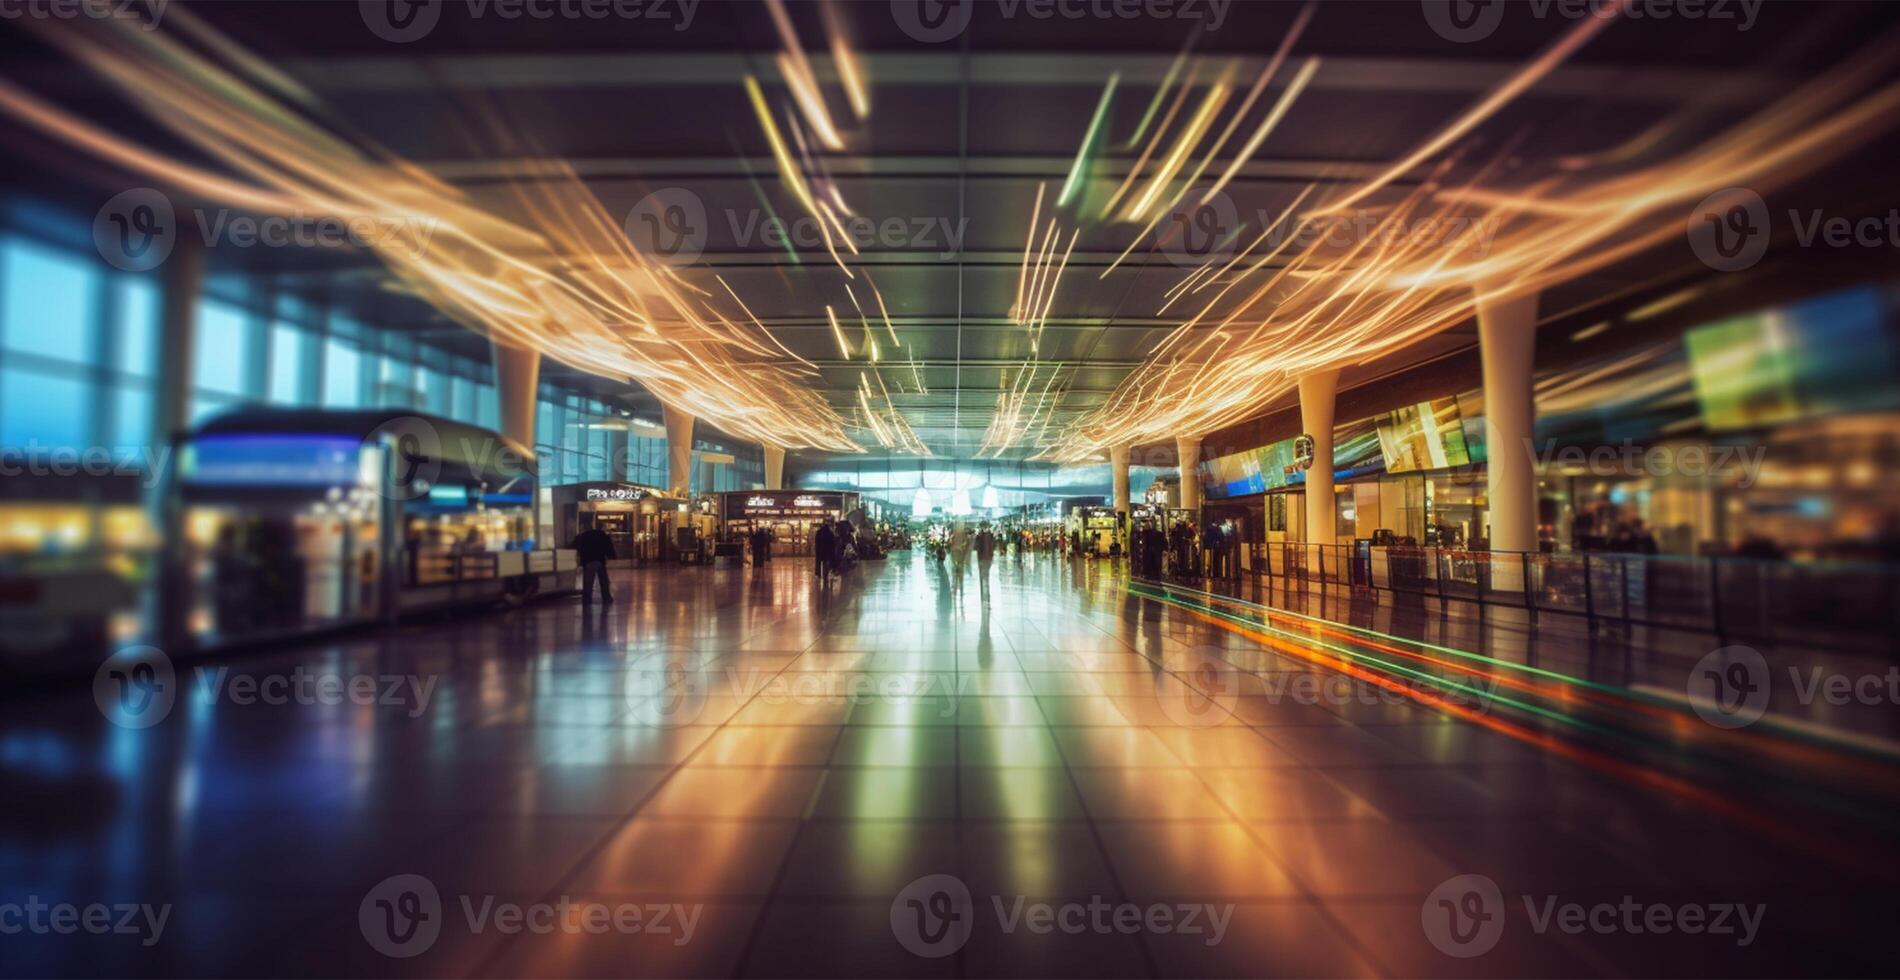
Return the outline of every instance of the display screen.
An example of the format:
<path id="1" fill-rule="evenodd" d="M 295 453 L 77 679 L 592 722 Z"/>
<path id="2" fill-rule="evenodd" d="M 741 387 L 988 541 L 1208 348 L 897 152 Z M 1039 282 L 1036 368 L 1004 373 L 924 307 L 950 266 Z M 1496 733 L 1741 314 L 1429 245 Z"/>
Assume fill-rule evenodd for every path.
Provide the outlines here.
<path id="1" fill-rule="evenodd" d="M 1442 469 L 1470 464 L 1470 459 L 1455 396 L 1447 396 L 1401 408 L 1377 419 L 1377 432 L 1386 472 L 1393 473 Z"/>
<path id="2" fill-rule="evenodd" d="M 1822 416 L 1889 409 L 1899 404 L 1885 302 L 1877 289 L 1865 286 L 1721 321 L 1688 331 L 1683 338 L 1705 427 L 1712 431 L 1744 429 Z"/>
<path id="3" fill-rule="evenodd" d="M 203 486 L 299 487 L 351 487 L 359 485 L 361 442 L 354 438 L 323 435 L 211 434 L 198 437 L 188 444 L 181 458 L 181 475 L 187 483 Z"/>

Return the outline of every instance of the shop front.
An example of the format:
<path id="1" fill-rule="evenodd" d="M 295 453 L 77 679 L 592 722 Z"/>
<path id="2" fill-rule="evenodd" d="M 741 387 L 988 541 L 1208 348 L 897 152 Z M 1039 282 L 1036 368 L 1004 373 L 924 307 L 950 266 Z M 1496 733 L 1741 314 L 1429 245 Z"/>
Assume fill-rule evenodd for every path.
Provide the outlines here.
<path id="1" fill-rule="evenodd" d="M 755 491 L 726 492 L 719 495 L 720 537 L 727 540 L 744 540 L 760 527 L 771 534 L 773 555 L 811 556 L 811 536 L 819 522 L 841 520 L 859 510 L 859 494 L 848 492 L 807 491 Z"/>
<path id="2" fill-rule="evenodd" d="M 556 541 L 570 543 L 580 531 L 591 524 L 606 533 L 613 544 L 617 565 L 644 564 L 665 559 L 671 529 L 681 502 L 657 488 L 615 481 L 591 481 L 548 488 L 548 503 Z"/>

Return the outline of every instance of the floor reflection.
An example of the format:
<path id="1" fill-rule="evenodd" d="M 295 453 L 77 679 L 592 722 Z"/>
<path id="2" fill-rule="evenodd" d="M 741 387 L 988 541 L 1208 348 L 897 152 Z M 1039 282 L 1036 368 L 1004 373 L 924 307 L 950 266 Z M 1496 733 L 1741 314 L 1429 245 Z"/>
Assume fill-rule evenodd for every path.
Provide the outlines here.
<path id="1" fill-rule="evenodd" d="M 945 563 L 899 554 L 820 588 L 804 563 L 622 573 L 611 606 L 555 602 L 213 664 L 178 664 L 179 701 L 170 718 L 139 731 L 108 724 L 86 691 L 14 700 L 0 723 L 0 759 L 9 799 L 0 836 L 0 903 L 145 903 L 172 909 L 161 942 L 125 936 L 8 935 L 0 972 L 12 975 L 895 975 L 1536 975 L 1577 973 L 1773 973 L 1879 967 L 1872 929 L 1885 869 L 1833 869 L 1680 798 L 1657 795 L 1426 707 L 1306 697 L 1282 681 L 1324 671 L 1163 604 L 1129 596 L 1115 567 L 1034 557 L 972 564 L 958 583 Z M 1678 934 L 1608 940 L 1527 926 L 1518 907 L 1496 952 L 1468 961 L 1438 952 L 1420 929 L 1421 906 L 1446 878 L 1481 873 L 1516 895 L 1681 897 L 1770 902 L 1771 925 L 1744 950 Z M 699 911 L 690 943 L 641 934 L 506 933 L 471 927 L 460 901 L 557 902 L 562 899 L 687 905 Z M 998 926 L 1017 901 L 1219 907 L 1229 923 L 1219 944 L 1146 928 L 1037 932 Z M 441 934 L 414 958 L 390 959 L 367 943 L 361 916 L 373 888 L 396 874 L 424 876 L 442 896 Z M 972 893 L 975 930 L 951 957 L 918 957 L 894 934 L 893 903 L 915 880 L 951 874 Z M 373 698 L 251 703 L 234 692 L 304 674 L 374 681 Z M 1233 694 L 1209 711 L 1203 669 Z"/>

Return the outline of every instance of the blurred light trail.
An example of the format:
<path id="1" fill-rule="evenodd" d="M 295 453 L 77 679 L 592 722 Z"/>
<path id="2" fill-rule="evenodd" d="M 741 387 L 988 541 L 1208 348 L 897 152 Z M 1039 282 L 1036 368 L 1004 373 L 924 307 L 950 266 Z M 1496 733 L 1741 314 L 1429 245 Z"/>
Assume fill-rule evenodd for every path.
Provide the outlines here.
<path id="1" fill-rule="evenodd" d="M 1196 619 L 1254 641 L 1278 653 L 1355 678 L 1428 707 L 1611 776 L 1707 808 L 1736 823 L 1749 827 L 1844 868 L 1861 868 L 1867 855 L 1840 846 L 1832 837 L 1780 819 L 1766 807 L 1590 745 L 1564 738 L 1558 733 L 1508 719 L 1457 700 L 1456 696 L 1474 696 L 1599 736 L 1626 738 L 1618 729 L 1575 719 L 1565 714 L 1361 654 L 1313 638 L 1278 630 L 1216 610 L 1212 606 L 1168 590 L 1154 591 L 1131 582 L 1131 591 L 1150 599 L 1179 607 Z M 1835 809 L 1863 819 L 1884 820 L 1882 813 L 1832 803 Z M 1396 678 L 1407 677 L 1441 688 L 1444 693 L 1419 687 Z"/>
<path id="2" fill-rule="evenodd" d="M 799 41 L 781 0 L 766 0 L 766 5 L 784 48 L 774 61 L 801 112 L 822 144 L 830 150 L 843 150 L 844 142 L 831 117 L 808 59 Z"/>
<path id="3" fill-rule="evenodd" d="M 1303 372 L 1363 363 L 1469 320 L 1479 300 L 1537 293 L 1681 239 L 1683 214 L 1694 202 L 1726 187 L 1746 186 L 1763 193 L 1812 173 L 1892 130 L 1900 116 L 1900 84 L 1889 81 L 1896 39 L 1882 37 L 1771 104 L 1740 120 L 1720 119 L 1702 139 L 1644 137 L 1639 152 L 1603 155 L 1589 168 L 1572 155 L 1538 170 L 1517 136 L 1493 142 L 1488 157 L 1471 161 L 1470 147 L 1450 144 L 1542 74 L 1608 19 L 1595 19 L 1572 33 L 1423 145 L 1445 156 L 1407 190 L 1389 186 L 1394 174 L 1412 172 L 1430 155 L 1411 152 L 1404 168 L 1391 168 L 1368 183 L 1282 215 L 1219 275 L 1203 276 L 1185 292 L 1198 296 L 1217 278 L 1223 283 L 1199 309 L 1189 314 L 1097 409 L 1077 420 L 1037 457 L 1066 463 L 1095 457 L 1107 446 L 1152 444 L 1237 423 L 1289 392 Z M 1257 258 L 1252 253 L 1282 221 L 1278 242 Z M 1342 202 L 1357 202 L 1353 214 L 1342 211 Z"/>
<path id="4" fill-rule="evenodd" d="M 1086 182 L 1087 169 L 1102 139 L 1102 129 L 1121 75 L 1117 72 L 1111 74 L 1104 88 L 1069 173 L 1058 195 L 1056 204 L 1057 208 L 1069 206 Z"/>
<path id="5" fill-rule="evenodd" d="M 784 348 L 748 314 L 737 324 L 717 308 L 710 293 L 633 247 L 625 231 L 565 163 L 555 162 L 504 188 L 521 204 L 524 222 L 508 221 L 471 203 L 465 195 L 415 165 L 379 149 L 336 136 L 272 93 L 281 86 L 227 41 L 202 47 L 226 56 L 222 64 L 160 32 L 113 19 L 83 24 L 31 20 L 21 24 L 113 85 L 156 122 L 241 176 L 234 178 L 189 165 L 88 124 L 9 83 L 0 82 L 0 111 L 176 191 L 227 205 L 274 214 L 314 213 L 387 224 L 395 232 L 368 246 L 402 285 L 463 325 L 502 344 L 530 348 L 579 370 L 639 382 L 660 398 L 736 435 L 777 446 L 859 452 L 837 413 L 805 381 L 807 368 L 783 364 Z M 215 32 L 177 9 L 169 19 L 201 37 Z"/>

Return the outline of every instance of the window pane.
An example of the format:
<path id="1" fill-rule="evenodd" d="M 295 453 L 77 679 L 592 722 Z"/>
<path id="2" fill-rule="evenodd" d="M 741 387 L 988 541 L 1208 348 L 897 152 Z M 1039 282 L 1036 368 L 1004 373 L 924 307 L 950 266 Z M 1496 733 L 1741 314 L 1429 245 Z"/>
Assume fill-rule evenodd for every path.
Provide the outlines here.
<path id="1" fill-rule="evenodd" d="M 4 344 L 7 349 L 82 363 L 90 362 L 97 311 L 97 289 L 102 272 L 96 265 L 72 254 L 16 239 L 6 242 L 4 264 L 0 269 L 0 291 L 4 291 Z"/>
<path id="2" fill-rule="evenodd" d="M 323 405 L 327 407 L 353 408 L 358 406 L 360 399 L 360 355 L 355 349 L 336 339 L 330 339 L 325 342 L 325 359 Z"/>
<path id="3" fill-rule="evenodd" d="M 244 394 L 243 382 L 248 343 L 247 314 L 241 309 L 213 301 L 204 301 L 199 309 L 197 338 L 194 362 L 195 388 L 205 392 L 240 396 Z"/>
<path id="4" fill-rule="evenodd" d="M 305 333 L 294 328 L 280 324 L 272 329 L 271 362 L 268 397 L 272 403 L 282 405 L 296 405 L 302 402 L 301 370 Z"/>
<path id="5" fill-rule="evenodd" d="M 149 386 L 134 383 L 123 386 L 113 394 L 114 416 L 112 421 L 111 440 L 114 446 L 142 446 L 150 441 L 152 434 L 152 395 Z"/>
<path id="6" fill-rule="evenodd" d="M 493 386 L 487 385 L 478 385 L 476 395 L 475 425 L 492 429 L 499 429 L 498 404 Z"/>
<path id="7" fill-rule="evenodd" d="M 0 444 L 10 447 L 23 447 L 28 445 L 84 447 L 90 444 L 90 386 L 80 379 L 55 376 L 11 367 L 0 374 L 0 438 Z"/>
<path id="8" fill-rule="evenodd" d="M 119 280 L 117 340 L 119 349 L 116 353 L 116 362 L 119 370 L 134 377 L 148 378 L 154 376 L 156 344 L 160 325 L 160 291 L 150 278 L 126 276 Z"/>

